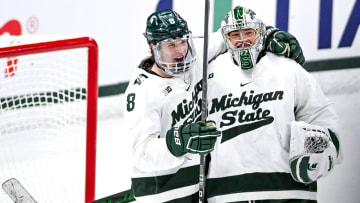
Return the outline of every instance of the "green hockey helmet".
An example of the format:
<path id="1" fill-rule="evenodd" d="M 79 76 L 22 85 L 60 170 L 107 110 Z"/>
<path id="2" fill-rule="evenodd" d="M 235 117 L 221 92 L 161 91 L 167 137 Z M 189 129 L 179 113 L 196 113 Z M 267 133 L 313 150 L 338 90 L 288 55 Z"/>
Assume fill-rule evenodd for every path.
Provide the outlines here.
<path id="1" fill-rule="evenodd" d="M 149 44 L 153 44 L 150 47 L 156 63 L 160 69 L 161 69 L 171 76 L 180 76 L 186 73 L 196 62 L 196 54 L 191 33 L 188 28 L 187 23 L 179 14 L 172 10 L 164 10 L 162 11 L 153 13 L 148 17 L 146 31 L 144 34 Z"/>
<path id="2" fill-rule="evenodd" d="M 188 28 L 187 23 L 179 14 L 172 10 L 169 9 L 151 14 L 147 19 L 147 24 L 146 31 L 144 35 L 149 43 L 155 44 L 165 39 L 181 37 L 185 35 L 190 33 Z"/>

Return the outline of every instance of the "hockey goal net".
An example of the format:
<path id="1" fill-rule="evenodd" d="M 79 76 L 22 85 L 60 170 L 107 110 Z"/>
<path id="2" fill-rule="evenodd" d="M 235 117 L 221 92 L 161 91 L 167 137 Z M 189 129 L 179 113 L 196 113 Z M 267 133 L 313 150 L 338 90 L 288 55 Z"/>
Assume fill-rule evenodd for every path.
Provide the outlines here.
<path id="1" fill-rule="evenodd" d="M 68 38 L 56 36 L 0 36 L 0 184 L 11 178 L 17 178 L 38 203 L 53 202 L 88 202 L 94 199 L 95 191 L 96 126 L 98 86 L 97 81 L 98 51 L 96 42 L 90 37 Z M 4 191 L 0 189 L 0 203 L 13 202 Z"/>

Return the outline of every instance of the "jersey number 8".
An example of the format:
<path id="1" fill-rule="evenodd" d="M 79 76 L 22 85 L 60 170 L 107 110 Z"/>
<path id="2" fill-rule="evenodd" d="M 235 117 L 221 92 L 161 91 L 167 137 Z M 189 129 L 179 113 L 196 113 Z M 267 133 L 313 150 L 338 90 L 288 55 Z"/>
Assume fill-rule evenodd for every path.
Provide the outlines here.
<path id="1" fill-rule="evenodd" d="M 134 110 L 135 106 L 135 96 L 137 96 L 133 93 L 129 93 L 131 94 L 128 94 L 127 99 L 127 111 L 129 112 L 133 110 Z"/>

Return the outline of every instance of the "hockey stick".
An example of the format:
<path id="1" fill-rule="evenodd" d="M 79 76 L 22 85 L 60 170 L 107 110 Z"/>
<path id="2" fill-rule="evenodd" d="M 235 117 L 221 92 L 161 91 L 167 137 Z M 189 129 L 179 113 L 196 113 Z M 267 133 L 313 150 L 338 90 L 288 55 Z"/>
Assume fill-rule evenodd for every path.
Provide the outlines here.
<path id="1" fill-rule="evenodd" d="M 125 191 L 111 195 L 97 200 L 95 200 L 89 203 L 126 203 L 135 201 L 135 199 L 131 190 L 131 189 Z"/>
<path id="2" fill-rule="evenodd" d="M 8 195 L 15 203 L 37 203 L 36 201 L 23 186 L 17 179 L 13 178 L 11 178 L 3 183 L 2 186 L 3 189 Z"/>
<path id="3" fill-rule="evenodd" d="M 209 0 L 205 0 L 205 10 L 204 31 L 204 39 L 203 60 L 203 66 L 202 97 L 202 111 L 201 120 L 204 124 L 206 123 L 207 115 L 207 76 L 208 54 L 208 32 L 209 10 L 210 4 Z M 200 203 L 204 203 L 205 201 L 205 185 L 206 177 L 205 173 L 206 167 L 206 155 L 200 155 L 200 161 L 199 192 L 199 201 Z"/>
<path id="4" fill-rule="evenodd" d="M 24 187 L 17 179 L 13 178 L 11 178 L 3 183 L 2 186 L 3 189 L 14 202 L 15 203 L 37 203 L 37 202 Z M 128 190 L 118 193 L 90 202 L 91 203 L 123 203 L 134 202 L 135 200 L 134 196 L 133 195 L 131 189 L 128 189 Z"/>
<path id="5" fill-rule="evenodd" d="M 207 112 L 207 75 L 208 53 L 208 30 L 209 12 L 210 4 L 209 0 L 205 0 L 205 16 L 204 33 L 204 37 L 203 70 L 202 93 L 202 110 L 201 121 L 206 124 Z M 132 193 L 131 189 L 125 191 L 96 200 L 89 203 L 124 203 L 136 201 Z M 206 178 L 205 174 L 206 164 L 206 155 L 200 155 L 200 166 L 199 189 L 199 203 L 205 203 L 205 182 Z"/>

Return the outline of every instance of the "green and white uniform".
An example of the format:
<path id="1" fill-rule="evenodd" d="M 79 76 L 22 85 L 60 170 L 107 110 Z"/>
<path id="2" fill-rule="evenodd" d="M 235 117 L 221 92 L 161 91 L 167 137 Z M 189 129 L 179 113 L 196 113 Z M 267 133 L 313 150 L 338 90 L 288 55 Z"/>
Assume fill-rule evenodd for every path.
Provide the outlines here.
<path id="1" fill-rule="evenodd" d="M 198 58 L 194 67 L 184 74 L 171 78 L 162 78 L 143 69 L 143 66 L 151 67 L 149 60 L 136 69 L 130 80 L 129 85 L 125 93 L 125 120 L 129 131 L 128 135 L 134 138 L 132 156 L 133 164 L 132 185 L 135 197 L 138 202 L 153 203 L 160 202 L 164 202 L 189 196 L 198 192 L 199 170 L 199 155 L 188 153 L 180 157 L 173 156 L 167 148 L 165 139 L 167 131 L 171 128 L 187 123 L 191 123 L 200 118 L 201 110 L 201 100 L 202 58 L 203 43 L 203 39 L 194 39 L 195 47 Z M 219 54 L 224 49 L 220 33 L 216 33 L 211 40 L 212 45 L 209 45 L 209 58 Z"/>
<path id="2" fill-rule="evenodd" d="M 289 151 L 290 125 L 293 120 L 300 120 L 330 129 L 338 136 L 338 118 L 331 103 L 327 99 L 313 77 L 294 61 L 273 54 L 267 53 L 253 69 L 243 70 L 235 64 L 228 54 L 221 55 L 209 65 L 208 74 L 208 103 L 209 120 L 216 121 L 216 125 L 222 132 L 222 137 L 218 139 L 214 150 L 211 154 L 210 166 L 206 184 L 206 194 L 209 203 L 217 203 L 259 200 L 302 199 L 316 200 L 317 182 L 307 185 L 294 181 L 290 174 L 289 159 Z M 334 142 L 338 150 L 338 142 Z"/>

